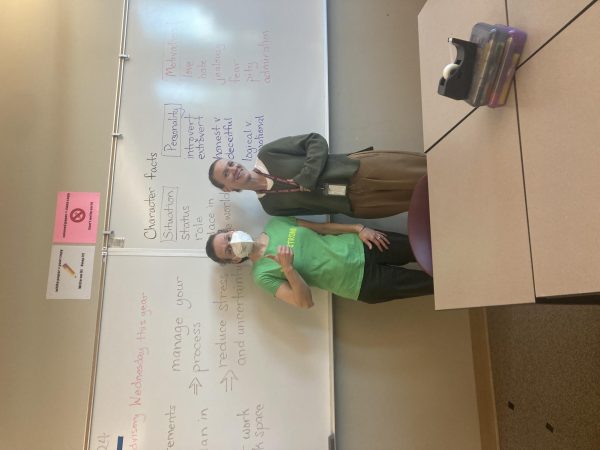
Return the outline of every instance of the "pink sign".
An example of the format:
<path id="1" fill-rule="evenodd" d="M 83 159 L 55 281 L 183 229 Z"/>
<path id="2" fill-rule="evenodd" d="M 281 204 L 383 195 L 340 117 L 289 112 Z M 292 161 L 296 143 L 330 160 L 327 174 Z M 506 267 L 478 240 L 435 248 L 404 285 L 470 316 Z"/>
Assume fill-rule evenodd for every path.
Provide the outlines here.
<path id="1" fill-rule="evenodd" d="M 55 221 L 53 238 L 53 242 L 58 243 L 95 243 L 98 223 L 100 194 L 96 192 L 58 192 L 57 199 Z"/>

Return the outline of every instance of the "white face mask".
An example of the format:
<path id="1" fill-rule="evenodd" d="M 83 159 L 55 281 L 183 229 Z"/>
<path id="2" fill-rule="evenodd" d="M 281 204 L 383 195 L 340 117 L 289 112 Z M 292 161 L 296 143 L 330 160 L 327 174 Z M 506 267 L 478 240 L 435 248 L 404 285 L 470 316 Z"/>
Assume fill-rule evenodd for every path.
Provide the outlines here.
<path id="1" fill-rule="evenodd" d="M 252 251 L 254 246 L 254 242 L 252 237 L 248 234 L 242 231 L 234 231 L 231 237 L 230 243 L 233 254 L 237 257 L 241 258 L 248 257 Z"/>

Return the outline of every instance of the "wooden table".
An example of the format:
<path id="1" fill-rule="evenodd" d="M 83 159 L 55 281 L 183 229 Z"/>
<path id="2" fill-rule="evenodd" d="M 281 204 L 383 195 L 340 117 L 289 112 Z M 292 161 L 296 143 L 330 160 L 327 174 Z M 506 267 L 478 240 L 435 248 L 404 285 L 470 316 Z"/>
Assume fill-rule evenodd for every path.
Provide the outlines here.
<path id="1" fill-rule="evenodd" d="M 536 302 L 543 298 L 598 293 L 600 289 L 600 193 L 600 88 L 597 83 L 600 66 L 600 4 L 581 1 L 568 2 L 533 0 L 508 0 L 506 10 L 504 1 L 493 0 L 474 7 L 469 1 L 429 0 L 419 15 L 419 26 L 424 138 L 428 161 L 429 187 L 436 309 Z M 471 28 L 476 22 L 507 23 L 528 32 L 528 39 L 510 98 L 506 106 L 498 109 L 473 108 L 465 102 L 448 99 L 437 94 L 437 85 L 442 69 L 449 61 L 447 37 L 469 38 Z"/>

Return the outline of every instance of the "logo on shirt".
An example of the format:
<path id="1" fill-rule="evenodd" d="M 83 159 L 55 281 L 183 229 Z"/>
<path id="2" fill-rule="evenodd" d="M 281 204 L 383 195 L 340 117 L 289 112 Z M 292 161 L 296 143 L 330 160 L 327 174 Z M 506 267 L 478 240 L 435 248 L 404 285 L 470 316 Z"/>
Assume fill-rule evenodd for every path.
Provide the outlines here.
<path id="1" fill-rule="evenodd" d="M 287 244 L 288 247 L 293 248 L 294 248 L 295 244 L 296 235 L 297 231 L 297 227 L 291 227 L 288 233 Z"/>

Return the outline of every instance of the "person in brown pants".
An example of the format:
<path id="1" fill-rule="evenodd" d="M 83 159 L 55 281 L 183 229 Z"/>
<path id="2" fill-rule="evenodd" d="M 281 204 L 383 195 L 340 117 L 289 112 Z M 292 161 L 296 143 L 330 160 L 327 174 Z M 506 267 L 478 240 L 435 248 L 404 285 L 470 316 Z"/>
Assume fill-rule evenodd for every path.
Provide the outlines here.
<path id="1" fill-rule="evenodd" d="M 377 218 L 386 217 L 407 211 L 414 187 L 419 179 L 426 174 L 426 159 L 424 154 L 400 151 L 381 151 L 370 148 L 346 155 L 330 154 L 327 141 L 316 132 L 304 135 L 285 137 L 264 145 L 258 152 L 254 168 L 250 170 L 233 160 L 217 159 L 209 168 L 209 178 L 214 185 L 226 192 L 245 190 L 254 190 L 265 212 L 275 216 L 288 216 L 326 214 L 342 214 L 359 218 Z"/>

